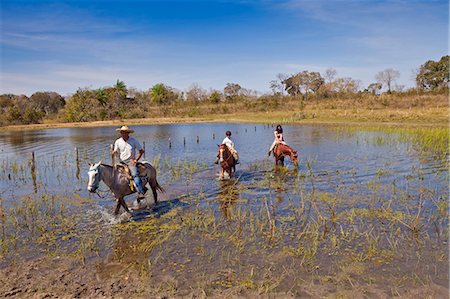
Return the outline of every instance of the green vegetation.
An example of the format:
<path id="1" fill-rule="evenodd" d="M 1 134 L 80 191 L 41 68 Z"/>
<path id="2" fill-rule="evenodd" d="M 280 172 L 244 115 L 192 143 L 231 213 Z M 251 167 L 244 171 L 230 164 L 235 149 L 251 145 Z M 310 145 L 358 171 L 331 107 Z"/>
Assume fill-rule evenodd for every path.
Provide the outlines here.
<path id="1" fill-rule="evenodd" d="M 377 82 L 369 84 L 368 88 L 362 88 L 358 80 L 346 77 L 336 77 L 336 70 L 327 69 L 323 75 L 317 72 L 302 71 L 292 75 L 280 74 L 270 84 L 273 94 L 258 95 L 255 91 L 246 89 L 235 83 L 227 83 L 223 90 L 206 90 L 194 83 L 187 91 L 181 91 L 161 83 L 156 84 L 147 91 L 139 91 L 133 88 L 128 88 L 123 81 L 118 80 L 114 86 L 95 89 L 80 88 L 72 95 L 65 98 L 54 92 L 36 92 L 29 98 L 24 95 L 0 95 L 0 126 L 23 124 L 79 122 L 145 118 L 150 119 L 170 117 L 177 118 L 214 117 L 239 113 L 254 115 L 260 115 L 265 112 L 280 112 L 295 122 L 310 119 L 317 121 L 349 121 L 428 122 L 446 124 L 448 120 L 447 116 L 449 75 L 448 64 L 449 56 L 443 56 L 439 62 L 429 60 L 419 68 L 416 77 L 417 88 L 406 90 L 394 83 L 400 74 L 395 69 L 387 69 L 380 72 L 375 76 Z M 381 94 L 383 86 L 387 92 Z M 438 111 L 437 120 L 433 115 Z"/>

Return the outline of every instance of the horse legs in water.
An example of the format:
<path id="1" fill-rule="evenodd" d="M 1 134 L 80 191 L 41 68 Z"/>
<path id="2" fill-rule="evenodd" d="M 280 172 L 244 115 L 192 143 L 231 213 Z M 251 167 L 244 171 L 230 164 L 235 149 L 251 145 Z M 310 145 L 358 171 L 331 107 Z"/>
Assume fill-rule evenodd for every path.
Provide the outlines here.
<path id="1" fill-rule="evenodd" d="M 157 184 L 156 180 L 149 182 L 150 186 L 151 187 L 154 199 L 155 205 L 157 204 Z"/>
<path id="2" fill-rule="evenodd" d="M 278 165 L 284 166 L 284 156 L 281 156 L 278 160 L 277 158 L 274 154 L 275 158 L 275 166 L 280 166 Z"/>
<path id="3" fill-rule="evenodd" d="M 123 197 L 117 199 L 117 202 L 115 210 L 114 215 L 118 215 L 119 214 L 120 206 L 122 206 L 125 210 L 126 212 L 130 213 L 130 212 L 123 198 Z"/>

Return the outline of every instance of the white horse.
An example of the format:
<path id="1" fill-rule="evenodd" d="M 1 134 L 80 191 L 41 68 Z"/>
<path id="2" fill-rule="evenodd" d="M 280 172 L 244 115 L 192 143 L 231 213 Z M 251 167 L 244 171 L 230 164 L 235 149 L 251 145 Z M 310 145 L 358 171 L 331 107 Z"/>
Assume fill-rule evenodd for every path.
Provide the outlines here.
<path id="1" fill-rule="evenodd" d="M 130 212 L 123 197 L 136 192 L 136 190 L 132 190 L 130 186 L 130 177 L 125 173 L 118 171 L 116 167 L 98 162 L 97 164 L 91 164 L 88 173 L 89 178 L 87 190 L 92 193 L 95 193 L 99 186 L 101 179 L 110 189 L 117 200 L 117 203 L 114 214 L 118 216 L 121 204 L 127 213 L 131 213 Z M 145 186 L 148 182 L 152 190 L 155 203 L 157 203 L 157 189 L 164 193 L 165 191 L 158 183 L 156 177 L 156 169 L 148 163 L 138 163 L 139 174 L 142 180 L 143 186 Z M 138 197 L 138 203 L 141 201 Z"/>

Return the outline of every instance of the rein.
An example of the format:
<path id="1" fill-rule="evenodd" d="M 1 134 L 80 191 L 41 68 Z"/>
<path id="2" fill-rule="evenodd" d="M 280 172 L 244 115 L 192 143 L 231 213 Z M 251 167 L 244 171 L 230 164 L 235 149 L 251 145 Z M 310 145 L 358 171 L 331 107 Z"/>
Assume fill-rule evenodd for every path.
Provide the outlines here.
<path id="1" fill-rule="evenodd" d="M 100 193 L 104 194 L 110 192 L 107 190 L 100 190 L 99 186 L 102 176 L 102 171 L 99 164 L 99 167 L 95 169 L 87 171 L 90 172 L 97 171 L 97 173 L 95 176 L 94 183 L 90 186 L 95 188 L 95 192 L 100 198 L 104 198 L 106 197 L 100 194 Z M 96 179 L 97 177 L 98 175 L 98 179 Z"/>

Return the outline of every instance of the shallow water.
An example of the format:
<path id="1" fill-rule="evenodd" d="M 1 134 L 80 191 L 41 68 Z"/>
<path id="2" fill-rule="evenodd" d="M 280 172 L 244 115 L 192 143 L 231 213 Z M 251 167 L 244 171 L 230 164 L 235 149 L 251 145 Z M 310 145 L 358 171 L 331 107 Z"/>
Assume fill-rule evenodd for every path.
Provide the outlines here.
<path id="1" fill-rule="evenodd" d="M 267 151 L 273 140 L 273 127 L 269 125 L 239 124 L 179 124 L 134 126 L 134 136 L 146 147 L 145 160 L 151 161 L 158 171 L 158 182 L 168 191 L 160 196 L 161 205 L 136 213 L 131 219 L 146 227 L 150 219 L 157 219 L 176 209 L 201 211 L 206 215 L 211 211 L 216 222 L 229 221 L 221 230 L 233 229 L 237 217 L 255 219 L 257 224 L 263 223 L 266 215 L 280 233 L 278 239 L 282 247 L 289 251 L 293 248 L 305 259 L 306 254 L 299 249 L 305 241 L 299 237 L 305 229 L 321 225 L 323 255 L 315 253 L 323 268 L 333 272 L 332 259 L 328 244 L 348 230 L 355 238 L 341 243 L 341 250 L 349 250 L 354 254 L 364 251 L 359 244 L 366 244 L 367 231 L 374 234 L 380 252 L 387 256 L 388 249 L 401 256 L 399 265 L 376 271 L 405 271 L 409 264 L 409 256 L 417 253 L 411 252 L 410 228 L 415 234 L 414 218 L 418 215 L 419 235 L 423 236 L 420 261 L 433 260 L 432 254 L 442 253 L 437 269 L 444 270 L 448 261 L 448 216 L 442 209 L 448 198 L 448 152 L 425 149 L 416 138 L 408 138 L 394 130 L 354 128 L 319 125 L 283 125 L 286 142 L 299 152 L 300 165 L 296 169 L 288 158 L 285 167 L 275 170 L 273 158 L 267 156 Z M 109 147 L 118 136 L 114 127 L 95 128 L 73 128 L 0 133 L 0 183 L 1 205 L 5 211 L 16 206 L 20 198 L 38 199 L 48 195 L 65 207 L 64 213 L 80 215 L 78 222 L 90 235 L 88 227 L 94 223 L 100 231 L 108 230 L 100 246 L 105 257 L 109 252 L 128 251 L 127 244 L 135 241 L 139 234 L 129 233 L 118 246 L 113 228 L 119 221 L 111 215 L 115 204 L 105 185 L 101 185 L 100 196 L 86 192 L 88 163 L 111 162 Z M 240 155 L 241 162 L 234 177 L 228 181 L 218 181 L 219 167 L 213 163 L 220 143 L 226 130 L 230 130 Z M 444 285 L 448 282 L 448 274 L 433 274 L 421 269 L 415 275 L 429 277 Z M 401 250 L 392 245 L 394 233 L 401 236 L 405 248 Z M 3 224 L 3 241 L 14 232 L 14 225 Z M 181 255 L 175 254 L 178 247 L 168 242 L 169 251 L 174 251 L 174 256 L 164 258 L 180 262 Z M 77 234 L 68 244 L 56 240 L 57 246 L 69 247 L 84 237 Z M 34 256 L 33 248 L 40 248 L 42 242 L 30 246 L 27 256 Z M 129 206 L 134 203 L 134 194 L 126 199 Z M 148 258 L 152 259 L 158 250 L 154 249 Z M 147 202 L 152 204 L 152 195 L 147 195 Z M 369 217 L 371 213 L 381 213 L 376 217 Z M 60 226 L 70 232 L 71 226 Z M 34 172 L 31 155 L 34 151 Z M 63 212 L 48 213 L 57 216 Z M 25 234 L 34 235 L 32 229 Z M 216 245 L 208 245 L 211 251 Z M 427 252 L 432 247 L 435 253 Z M 253 226 L 244 229 L 255 230 Z M 246 254 L 236 253 L 244 258 Z"/>
<path id="2" fill-rule="evenodd" d="M 393 143 L 380 144 L 379 139 L 393 134 L 374 131 L 354 130 L 350 133 L 345 132 L 345 128 L 337 130 L 331 126 L 306 126 L 284 125 L 286 142 L 299 151 L 300 173 L 310 173 L 315 176 L 315 188 L 325 192 L 335 192 L 336 185 L 347 184 L 362 185 L 375 177 L 382 183 L 392 182 L 399 188 L 413 188 L 419 186 L 429 188 L 443 189 L 447 183 L 447 166 L 445 157 L 436 160 L 434 152 L 421 152 L 411 143 L 398 141 Z M 100 127 L 98 128 L 70 128 L 0 133 L 0 189 L 2 194 L 9 194 L 2 199 L 7 203 L 9 196 L 34 193 L 59 192 L 70 194 L 76 192 L 82 196 L 90 196 L 86 190 L 88 163 L 95 163 L 99 161 L 110 163 L 109 147 L 118 136 L 114 127 Z M 238 169 L 243 181 L 258 179 L 267 171 L 271 170 L 272 158 L 267 158 L 267 150 L 273 140 L 273 127 L 268 125 L 230 124 L 177 124 L 165 125 L 136 126 L 133 136 L 145 145 L 146 153 L 143 159 L 160 164 L 159 179 L 163 185 L 170 180 L 167 168 L 178 163 L 197 164 L 203 170 L 210 170 L 198 175 L 197 180 L 201 180 L 210 188 L 217 188 L 216 178 L 217 166 L 212 163 L 217 153 L 217 146 L 221 141 L 226 130 L 231 130 L 242 162 Z M 419 181 L 408 176 L 411 172 L 421 172 L 426 179 Z M 31 152 L 35 154 L 35 179 L 33 179 L 31 169 Z M 293 166 L 287 158 L 287 167 L 292 170 Z M 307 161 L 311 170 L 307 170 Z"/>

